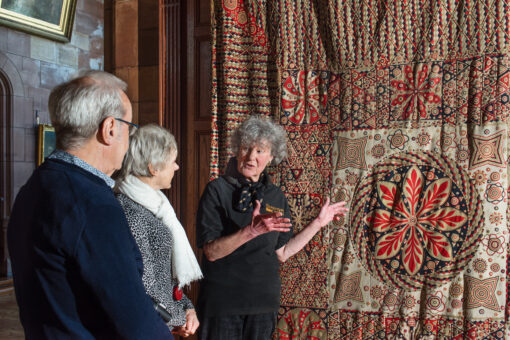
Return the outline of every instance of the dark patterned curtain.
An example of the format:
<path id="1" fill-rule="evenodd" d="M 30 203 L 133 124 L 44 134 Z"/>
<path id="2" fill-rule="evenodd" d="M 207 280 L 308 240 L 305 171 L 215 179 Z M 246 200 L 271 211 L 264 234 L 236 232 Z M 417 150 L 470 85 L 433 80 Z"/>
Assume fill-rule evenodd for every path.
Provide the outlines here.
<path id="1" fill-rule="evenodd" d="M 288 133 L 289 158 L 273 171 L 275 180 L 285 192 L 292 208 L 294 226 L 298 231 L 313 219 L 326 196 L 349 202 L 349 216 L 321 230 L 304 249 L 281 267 L 282 295 L 276 339 L 502 339 L 510 337 L 507 306 L 508 258 L 508 115 L 510 96 L 510 2 L 501 0 L 458 1 L 376 0 L 212 0 L 213 21 L 213 129 L 211 178 L 217 176 L 231 154 L 227 142 L 230 131 L 250 114 L 267 115 L 282 125 Z"/>

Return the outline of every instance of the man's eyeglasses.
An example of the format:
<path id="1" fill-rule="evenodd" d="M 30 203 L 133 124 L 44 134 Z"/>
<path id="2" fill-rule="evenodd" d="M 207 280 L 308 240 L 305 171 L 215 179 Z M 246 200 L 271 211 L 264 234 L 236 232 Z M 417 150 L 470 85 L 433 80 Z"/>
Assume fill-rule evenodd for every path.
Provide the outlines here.
<path id="1" fill-rule="evenodd" d="M 114 119 L 127 124 L 130 126 L 129 130 L 130 134 L 134 132 L 135 129 L 139 127 L 138 125 L 128 121 L 124 120 L 120 118 L 116 118 Z"/>

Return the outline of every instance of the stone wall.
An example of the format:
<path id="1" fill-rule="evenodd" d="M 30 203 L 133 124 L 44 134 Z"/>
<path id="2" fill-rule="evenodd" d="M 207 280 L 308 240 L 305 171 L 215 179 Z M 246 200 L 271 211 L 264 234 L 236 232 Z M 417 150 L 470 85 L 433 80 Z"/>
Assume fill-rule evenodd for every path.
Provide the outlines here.
<path id="1" fill-rule="evenodd" d="M 8 84 L 0 95 L 0 110 L 0 146 L 2 150 L 2 157 L 0 157 L 1 191 L 0 270 L 0 277 L 10 274 L 7 258 L 6 233 L 7 222 L 14 199 L 20 188 L 27 180 L 36 166 L 36 153 L 37 123 L 50 124 L 47 103 L 51 89 L 56 85 L 73 77 L 81 69 L 104 69 L 104 0 L 78 0 L 76 10 L 71 40 L 69 43 L 60 43 L 0 25 L 0 77 L 3 85 Z"/>
<path id="2" fill-rule="evenodd" d="M 50 124 L 47 105 L 48 97 L 52 88 L 56 85 L 69 79 L 81 69 L 103 69 L 104 59 L 103 34 L 104 20 L 103 0 L 78 0 L 71 40 L 69 43 L 62 43 L 46 39 L 2 26 L 0 26 L 0 67 L 14 67 L 21 79 L 23 88 L 23 95 L 13 97 L 12 136 L 12 143 L 14 167 L 13 186 L 15 195 L 21 186 L 35 168 L 36 156 L 35 134 L 38 114 L 40 123 Z"/>

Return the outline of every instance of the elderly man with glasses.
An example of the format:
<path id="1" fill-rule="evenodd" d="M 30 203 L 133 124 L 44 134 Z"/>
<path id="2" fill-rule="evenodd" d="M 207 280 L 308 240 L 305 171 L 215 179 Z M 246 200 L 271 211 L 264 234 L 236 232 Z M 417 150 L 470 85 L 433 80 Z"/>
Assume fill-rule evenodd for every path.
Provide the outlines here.
<path id="1" fill-rule="evenodd" d="M 58 86 L 52 91 L 49 101 L 50 116 L 56 133 L 57 149 L 32 175 L 17 196 L 8 227 L 8 243 L 12 266 L 16 296 L 20 310 L 20 317 L 27 339 L 173 339 L 169 329 L 154 309 L 141 281 L 143 269 L 140 253 L 131 234 L 124 214 L 112 190 L 114 182 L 110 177 L 114 171 L 120 168 L 127 149 L 132 116 L 131 104 L 125 93 L 126 84 L 115 76 L 99 71 L 90 71 L 82 76 Z"/>

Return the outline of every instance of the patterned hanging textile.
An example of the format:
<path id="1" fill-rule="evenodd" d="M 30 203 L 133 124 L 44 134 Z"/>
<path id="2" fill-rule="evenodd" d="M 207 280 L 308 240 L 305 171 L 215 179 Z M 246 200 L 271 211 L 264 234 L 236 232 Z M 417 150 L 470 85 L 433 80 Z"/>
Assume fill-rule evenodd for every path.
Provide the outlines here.
<path id="1" fill-rule="evenodd" d="M 510 4 L 508 0 L 427 1 L 413 0 L 212 0 L 213 22 L 213 120 L 211 178 L 216 178 L 231 154 L 226 140 L 238 123 L 253 114 L 269 116 L 284 127 L 288 135 L 289 158 L 274 170 L 273 179 L 287 195 L 297 231 L 315 217 L 326 196 L 349 202 L 349 215 L 319 232 L 306 247 L 282 266 L 282 298 L 275 338 L 282 339 L 510 339 L 508 291 L 508 158 L 508 117 L 510 98 Z"/>

